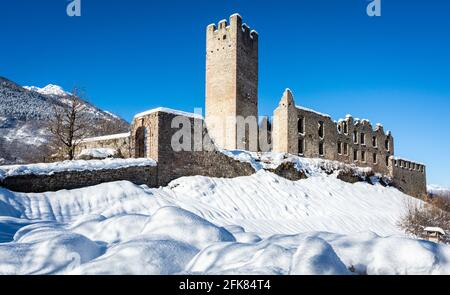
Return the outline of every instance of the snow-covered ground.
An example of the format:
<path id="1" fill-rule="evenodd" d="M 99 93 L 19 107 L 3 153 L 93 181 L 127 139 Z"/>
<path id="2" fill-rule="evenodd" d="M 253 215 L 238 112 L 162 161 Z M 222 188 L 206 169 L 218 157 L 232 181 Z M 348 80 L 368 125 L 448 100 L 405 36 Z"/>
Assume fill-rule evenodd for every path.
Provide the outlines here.
<path id="1" fill-rule="evenodd" d="M 0 274 L 277 274 L 450 274 L 450 247 L 408 238 L 397 226 L 407 204 L 421 202 L 394 189 L 366 183 L 349 184 L 318 170 L 307 179 L 293 182 L 260 169 L 255 175 L 230 179 L 221 179 L 197 176 L 177 179 L 165 187 L 152 189 L 124 181 L 98 185 L 75 190 L 34 194 L 16 193 L 0 188 Z M 314 161 L 310 161 L 310 166 L 314 168 Z"/>

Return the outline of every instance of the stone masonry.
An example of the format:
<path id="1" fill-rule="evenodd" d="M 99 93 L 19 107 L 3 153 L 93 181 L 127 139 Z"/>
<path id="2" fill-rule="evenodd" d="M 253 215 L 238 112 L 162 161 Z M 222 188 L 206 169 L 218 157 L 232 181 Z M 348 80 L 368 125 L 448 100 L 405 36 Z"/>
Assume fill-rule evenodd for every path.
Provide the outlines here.
<path id="1" fill-rule="evenodd" d="M 115 149 L 118 153 L 118 157 L 127 158 L 134 157 L 131 153 L 130 144 L 130 133 L 125 133 L 121 134 L 118 134 L 110 136 L 104 136 L 93 138 L 89 138 L 84 140 L 77 146 L 76 153 L 79 154 L 83 150 L 87 149 L 100 148 L 110 148 Z"/>
<path id="2" fill-rule="evenodd" d="M 131 140 L 131 148 L 134 152 L 136 157 L 147 157 L 155 160 L 158 164 L 158 184 L 164 186 L 174 179 L 185 176 L 203 175 L 204 176 L 230 178 L 234 177 L 251 175 L 255 172 L 250 164 L 237 161 L 216 150 L 214 146 L 206 144 L 211 142 L 204 123 L 203 119 L 191 116 L 190 114 L 181 114 L 175 111 L 167 110 L 155 110 L 136 116 L 131 128 L 131 133 L 133 136 Z M 174 150 L 172 142 L 174 138 L 185 143 L 179 150 Z M 179 128 L 188 128 L 187 133 L 189 137 L 176 137 L 176 133 L 182 130 Z M 182 126 L 173 126 L 174 118 L 181 119 Z M 140 136 L 140 130 L 145 130 L 147 136 Z M 138 154 L 143 150 L 145 154 Z M 198 130 L 196 135 L 195 128 Z"/>
<path id="3" fill-rule="evenodd" d="M 236 117 L 252 120 L 257 124 L 258 112 L 258 33 L 250 30 L 246 24 L 242 24 L 241 15 L 235 14 L 230 17 L 230 24 L 225 20 L 220 21 L 218 25 L 212 24 L 207 27 L 206 42 L 206 122 L 211 136 L 218 147 L 225 149 L 236 149 L 242 146 L 249 150 L 250 141 L 248 131 L 239 136 L 237 126 Z"/>
<path id="4" fill-rule="evenodd" d="M 230 24 L 225 19 L 217 24 L 208 25 L 206 35 L 206 120 L 178 111 L 156 110 L 137 115 L 133 120 L 128 144 L 123 141 L 124 157 L 128 148 L 130 157 L 150 157 L 158 162 L 157 184 L 164 185 L 178 177 L 193 175 L 200 175 L 220 177 L 232 177 L 252 174 L 253 170 L 250 166 L 235 161 L 216 151 L 216 147 L 220 149 L 237 149 L 256 150 L 249 145 L 249 134 L 247 130 L 251 124 L 246 125 L 245 132 L 238 131 L 237 118 L 242 117 L 246 120 L 250 117 L 258 118 L 258 34 L 242 22 L 241 15 L 235 14 L 230 17 Z M 391 178 L 394 185 L 404 192 L 414 196 L 420 197 L 426 194 L 426 180 L 425 165 L 394 158 L 394 139 L 391 132 L 386 132 L 381 124 L 376 124 L 375 129 L 368 120 L 359 120 L 350 116 L 335 122 L 330 116 L 296 105 L 292 92 L 286 89 L 278 107 L 274 110 L 272 130 L 263 130 L 271 135 L 272 151 L 293 154 L 304 157 L 334 160 L 363 167 L 371 167 L 373 171 Z M 172 122 L 177 115 L 189 121 L 192 126 L 200 126 L 201 134 L 195 134 L 194 129 L 186 147 L 178 151 L 173 150 L 172 140 L 181 127 Z M 212 139 L 214 143 L 210 150 L 197 150 L 196 147 Z M 110 141 L 101 140 L 97 142 L 103 147 L 117 144 L 116 140 Z M 95 140 L 86 140 L 86 145 L 95 146 Z M 256 134 L 261 132 L 256 125 Z"/>
<path id="5" fill-rule="evenodd" d="M 56 191 L 64 189 L 74 189 L 110 182 L 126 180 L 138 185 L 146 185 L 150 187 L 157 186 L 157 166 L 145 166 L 143 167 L 129 167 L 117 169 L 109 169 L 90 171 L 67 171 L 54 173 L 47 175 L 27 175 L 9 176 L 0 182 L 0 186 L 16 192 L 35 193 L 52 191 Z"/>

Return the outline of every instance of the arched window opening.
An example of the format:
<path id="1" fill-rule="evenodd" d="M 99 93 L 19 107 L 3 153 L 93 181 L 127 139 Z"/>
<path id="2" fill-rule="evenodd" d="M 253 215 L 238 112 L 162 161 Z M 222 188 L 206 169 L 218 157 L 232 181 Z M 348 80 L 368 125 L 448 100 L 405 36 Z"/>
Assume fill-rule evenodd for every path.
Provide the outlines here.
<path id="1" fill-rule="evenodd" d="M 136 130 L 135 137 L 135 157 L 138 158 L 143 158 L 147 157 L 147 151 L 148 133 L 146 128 L 144 127 L 140 127 Z"/>

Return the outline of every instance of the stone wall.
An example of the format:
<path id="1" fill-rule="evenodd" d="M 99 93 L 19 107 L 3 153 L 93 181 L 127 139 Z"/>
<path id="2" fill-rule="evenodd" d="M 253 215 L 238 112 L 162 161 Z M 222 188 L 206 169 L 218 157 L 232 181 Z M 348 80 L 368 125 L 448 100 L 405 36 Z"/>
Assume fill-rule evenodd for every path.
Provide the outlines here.
<path id="1" fill-rule="evenodd" d="M 64 189 L 74 189 L 109 182 L 126 180 L 134 183 L 138 185 L 147 185 L 151 187 L 157 186 L 157 167 L 149 166 L 144 167 L 131 167 L 115 169 L 84 171 L 69 171 L 54 173 L 50 175 L 27 175 L 11 176 L 6 178 L 0 182 L 0 186 L 16 192 L 35 192 L 35 193 L 51 191 L 56 191 Z"/>
<path id="2" fill-rule="evenodd" d="M 342 146 L 335 151 L 341 150 L 341 153 L 336 154 L 336 160 L 347 163 L 354 163 L 359 166 L 364 167 L 371 167 L 376 173 L 380 173 L 385 175 L 389 174 L 390 164 L 389 158 L 394 154 L 394 138 L 390 132 L 385 132 L 383 127 L 379 124 L 374 128 L 368 120 L 355 120 L 352 116 L 347 116 L 345 120 L 340 120 L 337 124 L 337 144 Z M 344 146 L 348 146 L 348 154 L 343 153 L 347 148 Z"/>
<path id="3" fill-rule="evenodd" d="M 158 162 L 158 184 L 162 186 L 179 177 L 199 175 L 213 177 L 231 178 L 234 177 L 251 175 L 255 172 L 250 164 L 237 161 L 216 150 L 210 139 L 203 120 L 191 117 L 184 117 L 185 121 L 190 126 L 185 126 L 178 128 L 173 128 L 172 121 L 178 115 L 164 112 L 157 112 L 157 123 L 158 121 L 157 133 L 152 136 L 158 136 L 158 148 L 149 155 Z M 173 138 L 188 142 L 181 150 L 173 149 L 172 142 Z M 176 134 L 182 128 L 188 128 L 190 136 L 187 138 L 179 138 Z M 199 145 L 199 141 L 203 141 L 204 144 Z M 197 127 L 197 136 L 194 128 Z"/>
<path id="4" fill-rule="evenodd" d="M 291 91 L 287 89 L 284 93 L 282 98 L 278 106 L 274 111 L 272 133 L 272 146 L 274 151 L 278 152 L 294 154 L 299 154 L 298 139 L 299 134 L 293 131 L 297 130 L 297 124 L 298 120 L 296 108 L 294 100 Z"/>
<path id="5" fill-rule="evenodd" d="M 386 133 L 380 124 L 374 129 L 368 120 L 356 120 L 349 116 L 338 122 L 333 121 L 331 117 L 308 109 L 296 106 L 291 92 L 287 90 L 283 96 L 279 106 L 274 112 L 273 129 L 273 151 L 278 152 L 286 152 L 310 158 L 321 158 L 329 160 L 334 160 L 363 167 L 371 167 L 374 172 L 386 175 L 389 173 L 390 158 L 394 153 L 394 139 L 390 132 Z"/>
<path id="6" fill-rule="evenodd" d="M 158 112 L 151 112 L 144 115 L 137 115 L 134 119 L 131 125 L 130 151 L 131 157 L 138 158 L 144 157 L 153 159 L 157 161 L 158 157 L 159 141 L 158 131 L 159 125 L 159 119 Z"/>
<path id="7" fill-rule="evenodd" d="M 122 158 L 128 158 L 132 157 L 131 151 L 130 140 L 130 133 L 125 133 L 123 134 L 118 134 L 106 136 L 92 138 L 88 138 L 82 141 L 76 150 L 76 154 L 78 154 L 83 150 L 87 149 L 100 148 L 109 148 L 117 150 L 119 154 L 118 156 Z"/>
<path id="8" fill-rule="evenodd" d="M 425 198 L 427 195 L 426 172 L 426 167 L 422 164 L 417 163 L 402 159 L 391 157 L 390 159 L 391 165 L 390 172 L 392 179 L 392 185 L 399 189 L 401 191 L 409 195 L 419 198 Z"/>

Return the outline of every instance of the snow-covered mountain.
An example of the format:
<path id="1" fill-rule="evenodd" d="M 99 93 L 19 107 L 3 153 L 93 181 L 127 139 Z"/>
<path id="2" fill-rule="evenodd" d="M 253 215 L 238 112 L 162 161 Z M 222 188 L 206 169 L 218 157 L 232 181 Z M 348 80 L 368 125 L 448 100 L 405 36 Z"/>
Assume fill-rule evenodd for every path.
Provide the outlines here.
<path id="1" fill-rule="evenodd" d="M 399 221 L 406 213 L 408 204 L 423 205 L 422 201 L 406 195 L 392 187 L 386 187 L 379 183 L 360 182 L 352 184 L 339 180 L 336 173 L 330 174 L 316 166 L 317 161 L 302 158 L 298 164 L 309 173 L 309 179 L 291 181 L 261 169 L 254 175 L 229 179 L 214 178 L 199 176 L 181 178 L 173 181 L 167 187 L 153 188 L 138 186 L 126 181 L 107 183 L 81 189 L 42 193 L 16 193 L 0 188 L 0 274 L 248 274 L 450 274 L 450 246 L 409 238 L 399 227 Z M 122 160 L 104 160 L 109 165 Z"/>
<path id="2" fill-rule="evenodd" d="M 427 190 L 428 190 L 428 194 L 433 197 L 441 197 L 450 199 L 450 188 L 441 186 L 439 185 L 428 185 Z"/>
<path id="3" fill-rule="evenodd" d="M 15 163 L 41 161 L 46 148 L 49 136 L 45 123 L 51 114 L 54 107 L 62 106 L 67 102 L 66 98 L 70 93 L 66 91 L 59 86 L 50 84 L 42 88 L 31 86 L 23 87 L 5 78 L 0 77 L 0 157 L 6 163 Z M 95 121 L 100 124 L 106 121 L 115 122 L 121 132 L 128 130 L 128 123 L 122 119 L 108 112 L 102 110 L 87 102 L 82 100 L 86 110 Z"/>
<path id="4" fill-rule="evenodd" d="M 57 85 L 50 84 L 46 86 L 42 88 L 41 88 L 34 86 L 24 86 L 22 87 L 28 90 L 37 92 L 44 95 L 53 96 L 64 96 L 72 94 L 70 92 L 66 92 L 63 88 Z"/>

